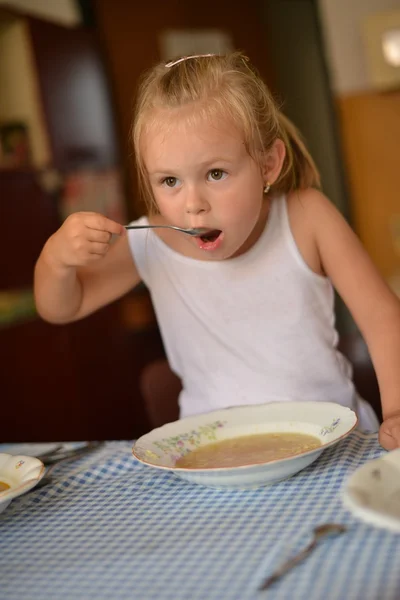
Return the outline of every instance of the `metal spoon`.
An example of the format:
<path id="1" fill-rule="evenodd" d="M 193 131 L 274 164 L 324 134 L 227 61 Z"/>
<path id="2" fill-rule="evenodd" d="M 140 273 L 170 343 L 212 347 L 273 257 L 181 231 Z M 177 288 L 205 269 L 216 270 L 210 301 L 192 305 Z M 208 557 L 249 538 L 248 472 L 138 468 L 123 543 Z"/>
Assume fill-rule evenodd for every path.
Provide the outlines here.
<path id="1" fill-rule="evenodd" d="M 67 450 L 63 453 L 55 450 L 53 454 L 49 453 L 39 458 L 47 468 L 44 476 L 35 487 L 28 491 L 27 493 L 34 492 L 41 488 L 53 483 L 52 472 L 60 463 L 72 461 L 80 458 L 98 449 L 104 445 L 105 441 L 92 441 L 94 442 L 89 442 L 84 446 Z"/>
<path id="2" fill-rule="evenodd" d="M 182 228 L 177 226 L 167 225 L 128 225 L 124 226 L 126 230 L 132 229 L 143 229 L 164 228 L 171 229 L 185 233 L 191 236 L 199 236 L 204 234 L 210 231 L 210 229 L 202 228 Z"/>
<path id="3" fill-rule="evenodd" d="M 37 457 L 42 461 L 45 466 L 53 466 L 61 462 L 77 459 L 84 455 L 93 451 L 104 445 L 104 441 L 89 441 L 84 445 L 67 449 L 61 445 L 53 450 L 53 451 L 46 454 L 40 455 Z"/>
<path id="4" fill-rule="evenodd" d="M 274 583 L 291 569 L 308 556 L 317 545 L 320 540 L 325 537 L 333 534 L 337 535 L 347 531 L 347 526 L 331 523 L 318 526 L 314 529 L 314 537 L 310 544 L 295 556 L 288 560 L 283 564 L 270 576 L 264 580 L 259 589 L 264 590 Z"/>

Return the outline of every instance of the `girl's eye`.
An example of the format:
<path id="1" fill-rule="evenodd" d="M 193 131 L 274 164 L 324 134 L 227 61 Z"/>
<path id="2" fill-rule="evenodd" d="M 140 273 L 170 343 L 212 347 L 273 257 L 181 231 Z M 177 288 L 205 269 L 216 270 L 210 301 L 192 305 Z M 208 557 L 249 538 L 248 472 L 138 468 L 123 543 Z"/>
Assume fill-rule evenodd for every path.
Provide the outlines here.
<path id="1" fill-rule="evenodd" d="M 221 180 L 225 178 L 227 174 L 221 169 L 214 169 L 209 172 L 209 178 L 215 181 L 217 181 Z"/>
<path id="2" fill-rule="evenodd" d="M 163 179 L 162 183 L 169 187 L 174 188 L 177 182 L 177 178 L 173 177 L 167 177 Z"/>

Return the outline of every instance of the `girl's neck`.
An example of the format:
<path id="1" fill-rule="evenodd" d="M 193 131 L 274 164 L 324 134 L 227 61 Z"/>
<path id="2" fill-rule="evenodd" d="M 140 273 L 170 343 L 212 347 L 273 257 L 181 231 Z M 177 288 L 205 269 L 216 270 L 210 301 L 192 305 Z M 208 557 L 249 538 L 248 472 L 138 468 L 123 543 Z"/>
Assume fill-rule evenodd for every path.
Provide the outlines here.
<path id="1" fill-rule="evenodd" d="M 245 242 L 232 257 L 233 258 L 244 254 L 252 248 L 257 242 L 263 233 L 267 223 L 269 217 L 271 202 L 271 198 L 267 197 L 264 201 L 261 209 L 259 218 L 253 230 L 250 235 Z"/>

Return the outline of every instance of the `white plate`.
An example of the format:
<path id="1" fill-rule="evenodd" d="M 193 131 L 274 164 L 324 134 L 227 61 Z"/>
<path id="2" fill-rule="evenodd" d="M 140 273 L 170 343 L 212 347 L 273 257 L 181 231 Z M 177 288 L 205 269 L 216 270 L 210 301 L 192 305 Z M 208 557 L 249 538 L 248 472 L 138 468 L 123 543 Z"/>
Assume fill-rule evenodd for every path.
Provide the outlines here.
<path id="1" fill-rule="evenodd" d="M 269 404 L 235 407 L 187 418 L 162 426 L 139 438 L 133 446 L 133 455 L 140 461 L 152 467 L 169 470 L 188 481 L 214 487 L 244 488 L 257 487 L 273 483 L 291 476 L 309 465 L 319 457 L 323 450 L 347 436 L 357 425 L 357 417 L 353 411 L 338 404 L 325 402 L 275 402 Z M 177 459 L 200 446 L 234 437 L 273 432 L 290 432 L 314 435 L 320 439 L 322 446 L 310 451 L 288 458 L 261 464 L 254 464 L 238 467 L 197 469 L 179 468 L 175 466 Z"/>
<path id="2" fill-rule="evenodd" d="M 13 455 L 6 453 L 0 453 L 0 482 L 7 484 L 11 487 L 0 493 L 0 513 L 6 508 L 14 498 L 24 493 L 33 488 L 44 475 L 45 468 L 42 462 L 38 459 L 30 456 L 22 455 Z"/>
<path id="3" fill-rule="evenodd" d="M 3 444 L 0 445 L 0 452 L 5 452 L 14 455 L 25 455 L 39 458 L 44 454 L 48 454 L 61 446 L 59 451 L 60 453 L 64 451 L 83 446 L 87 443 L 83 442 L 61 442 L 55 443 L 27 443 L 21 444 L 17 443 Z"/>
<path id="4" fill-rule="evenodd" d="M 346 483 L 343 492 L 343 501 L 345 505 L 357 517 L 373 525 L 400 533 L 400 448 L 386 454 L 381 458 L 370 461 L 356 470 Z"/>

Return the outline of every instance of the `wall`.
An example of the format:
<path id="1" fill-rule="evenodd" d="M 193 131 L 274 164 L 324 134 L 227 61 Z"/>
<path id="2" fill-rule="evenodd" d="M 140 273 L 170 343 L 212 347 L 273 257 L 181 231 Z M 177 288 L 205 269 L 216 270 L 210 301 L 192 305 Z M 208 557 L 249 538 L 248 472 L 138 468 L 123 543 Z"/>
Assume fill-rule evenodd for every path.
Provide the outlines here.
<path id="1" fill-rule="evenodd" d="M 292 119 L 302 133 L 321 174 L 323 190 L 343 213 L 347 214 L 348 199 L 343 178 L 341 159 L 336 132 L 336 124 L 331 92 L 327 78 L 326 67 L 321 49 L 321 42 L 315 7 L 312 0 L 266 0 L 264 4 L 264 17 L 268 43 L 272 58 L 276 83 L 284 112 Z"/>
<path id="2" fill-rule="evenodd" d="M 331 81 L 339 117 L 342 143 L 350 192 L 350 199 L 356 231 L 381 272 L 399 295 L 400 255 L 393 234 L 393 222 L 400 219 L 399 169 L 400 143 L 400 89 L 384 93 L 373 90 L 368 77 L 368 71 L 362 37 L 362 20 L 367 15 L 397 8 L 400 0 L 319 0 L 319 9 Z"/>
<path id="3" fill-rule="evenodd" d="M 38 83 L 35 73 L 35 65 L 29 33 L 23 20 L 0 22 L 0 121 L 23 121 L 29 126 L 33 164 L 40 169 L 50 163 L 50 144 L 46 130 Z M 76 0 L 0 0 L 0 8 L 9 8 L 18 12 L 54 22 L 64 26 L 73 27 L 81 24 L 81 14 Z"/>
<path id="4" fill-rule="evenodd" d="M 36 167 L 45 167 L 50 161 L 50 147 L 45 125 L 37 79 L 35 75 L 35 67 L 32 49 L 26 23 L 22 19 L 12 22 L 8 22 L 0 25 L 0 120 L 5 122 L 10 121 L 20 121 L 27 124 L 30 132 L 30 141 L 32 148 L 32 158 Z"/>
<path id="5" fill-rule="evenodd" d="M 0 6 L 4 5 L 11 8 L 25 12 L 34 16 L 50 20 L 66 26 L 77 26 L 81 21 L 81 16 L 76 0 L 0 0 Z"/>
<path id="6" fill-rule="evenodd" d="M 347 94 L 370 90 L 368 71 L 362 36 L 361 25 L 362 19 L 368 15 L 378 12 L 399 9 L 400 4 L 399 0 L 318 0 L 318 5 L 328 61 L 328 67 L 330 71 L 333 90 L 338 94 Z"/>
<path id="7" fill-rule="evenodd" d="M 348 193 L 343 170 L 343 161 L 337 131 L 337 121 L 323 53 L 317 12 L 313 0 L 266 0 L 262 3 L 269 50 L 274 68 L 274 75 L 284 111 L 299 128 L 314 159 L 321 174 L 323 191 L 347 218 L 350 218 Z M 346 308 L 338 297 L 336 305 L 337 323 L 339 330 L 343 332 L 352 330 L 354 326 Z"/>

